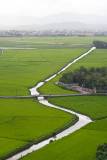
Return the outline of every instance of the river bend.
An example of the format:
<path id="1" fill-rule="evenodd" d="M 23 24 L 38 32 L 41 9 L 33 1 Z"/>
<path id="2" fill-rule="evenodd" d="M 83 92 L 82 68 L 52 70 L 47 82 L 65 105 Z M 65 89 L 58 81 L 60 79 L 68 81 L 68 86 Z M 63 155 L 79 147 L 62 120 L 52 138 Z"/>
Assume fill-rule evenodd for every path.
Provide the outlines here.
<path id="1" fill-rule="evenodd" d="M 50 140 L 53 140 L 54 141 L 62 138 L 63 137 L 67 136 L 77 130 L 89 123 L 93 121 L 88 117 L 84 115 L 77 113 L 68 109 L 65 109 L 58 106 L 52 104 L 48 102 L 49 101 L 43 98 L 45 97 L 38 97 L 38 99 L 39 103 L 40 103 L 47 106 L 57 109 L 73 114 L 77 115 L 79 117 L 79 121 L 75 124 L 67 129 L 56 135 L 56 136 L 54 139 L 53 137 L 43 141 L 37 144 L 32 146 L 28 149 L 19 153 L 8 159 L 6 160 L 15 160 L 20 159 L 20 158 L 25 156 L 30 153 L 39 149 L 50 143 Z M 83 54 L 79 57 L 74 60 L 68 64 L 57 73 L 51 76 L 42 82 L 39 83 L 34 87 L 30 89 L 31 95 L 39 95 L 40 93 L 38 92 L 38 88 L 39 88 L 47 82 L 54 78 L 55 77 L 59 74 L 64 71 L 70 66 L 75 63 L 79 60 L 83 58 L 85 56 L 92 52 L 92 51 L 96 49 L 95 47 L 92 47 L 90 50 Z"/>

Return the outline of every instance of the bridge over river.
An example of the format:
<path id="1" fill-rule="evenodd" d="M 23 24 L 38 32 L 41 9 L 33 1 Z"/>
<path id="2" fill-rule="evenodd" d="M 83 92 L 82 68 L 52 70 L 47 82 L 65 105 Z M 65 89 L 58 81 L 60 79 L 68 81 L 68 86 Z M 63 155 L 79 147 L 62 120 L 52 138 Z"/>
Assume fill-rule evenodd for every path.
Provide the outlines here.
<path id="1" fill-rule="evenodd" d="M 94 94 L 86 93 L 80 93 L 76 94 L 64 94 L 50 95 L 52 94 L 46 95 L 41 94 L 37 95 L 33 95 L 32 97 L 32 95 L 18 96 L 0 96 L 0 98 L 5 98 L 9 99 L 16 98 L 35 98 L 44 97 L 45 99 L 49 98 L 53 98 L 57 97 L 55 98 L 60 97 L 66 97 L 79 96 L 85 96 L 92 95 Z M 107 93 L 96 93 L 96 95 L 107 95 Z"/>

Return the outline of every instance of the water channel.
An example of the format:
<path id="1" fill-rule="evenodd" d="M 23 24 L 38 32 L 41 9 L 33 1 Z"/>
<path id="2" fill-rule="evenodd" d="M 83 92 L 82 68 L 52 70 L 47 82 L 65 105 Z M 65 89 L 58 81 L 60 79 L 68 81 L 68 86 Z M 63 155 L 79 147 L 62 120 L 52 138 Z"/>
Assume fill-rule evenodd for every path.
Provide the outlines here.
<path id="1" fill-rule="evenodd" d="M 8 159 L 6 160 L 15 160 L 20 159 L 20 158 L 25 156 L 30 153 L 39 149 L 45 146 L 50 143 L 50 140 L 54 141 L 62 138 L 63 137 L 67 136 L 77 130 L 89 123 L 93 121 L 88 117 L 84 115 L 77 113 L 68 109 L 65 109 L 58 106 L 52 104 L 48 102 L 49 101 L 43 98 L 45 97 L 38 97 L 38 99 L 39 103 L 40 103 L 47 106 L 57 109 L 73 114 L 78 116 L 79 117 L 79 121 L 75 124 L 67 129 L 56 135 L 56 136 L 54 139 L 53 137 L 43 141 L 37 144 L 32 146 L 28 149 L 19 153 Z M 79 57 L 77 58 L 73 61 L 60 70 L 59 72 L 51 76 L 42 82 L 39 83 L 34 87 L 30 89 L 31 95 L 39 95 L 40 93 L 38 92 L 38 88 L 39 88 L 47 82 L 54 78 L 55 77 L 59 74 L 64 71 L 70 66 L 75 63 L 82 58 L 90 53 L 97 48 L 93 47 L 91 49 Z"/>

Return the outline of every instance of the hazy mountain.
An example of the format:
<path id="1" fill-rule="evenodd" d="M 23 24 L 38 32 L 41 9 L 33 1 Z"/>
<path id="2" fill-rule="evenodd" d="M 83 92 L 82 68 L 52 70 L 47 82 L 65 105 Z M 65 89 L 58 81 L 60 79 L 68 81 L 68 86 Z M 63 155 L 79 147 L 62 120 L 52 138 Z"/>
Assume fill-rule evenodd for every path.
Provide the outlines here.
<path id="1" fill-rule="evenodd" d="M 56 14 L 40 18 L 36 21 L 38 21 L 38 24 L 42 24 L 57 23 L 70 22 L 74 21 L 83 23 L 88 24 L 97 24 L 95 23 L 99 24 L 97 23 L 101 24 L 99 23 L 103 24 L 107 23 L 106 21 L 107 15 L 106 16 L 90 15 L 84 14 L 68 13 L 58 13 L 60 14 Z"/>
<path id="2" fill-rule="evenodd" d="M 55 23 L 47 24 L 39 25 L 35 24 L 33 25 L 28 25 L 14 26 L 15 28 L 20 29 L 29 29 L 44 30 L 53 30 L 51 29 L 59 30 L 69 29 L 67 30 L 76 29 L 78 30 L 79 29 L 84 29 L 88 27 L 88 26 L 82 23 L 78 22 L 64 22 L 62 23 Z"/>
<path id="3" fill-rule="evenodd" d="M 107 16 L 89 15 L 84 14 L 66 13 L 58 13 L 60 14 L 56 14 L 44 17 L 39 18 L 26 16 L 19 17 L 13 16 L 0 16 L 0 22 L 1 24 L 9 27 L 10 25 L 13 28 L 20 28 L 25 29 L 23 28 L 32 29 L 106 29 L 107 27 L 107 21 L 106 23 Z M 5 26 L 0 26 L 0 28 L 3 28 Z"/>
<path id="4" fill-rule="evenodd" d="M 33 25 L 23 25 L 17 26 L 5 27 L 5 29 L 12 29 L 27 30 L 96 30 L 107 31 L 107 25 L 99 24 L 101 25 L 97 24 L 92 25 L 90 24 L 86 24 L 78 22 L 64 22 L 62 23 L 55 23 L 40 25 L 35 24 Z"/>

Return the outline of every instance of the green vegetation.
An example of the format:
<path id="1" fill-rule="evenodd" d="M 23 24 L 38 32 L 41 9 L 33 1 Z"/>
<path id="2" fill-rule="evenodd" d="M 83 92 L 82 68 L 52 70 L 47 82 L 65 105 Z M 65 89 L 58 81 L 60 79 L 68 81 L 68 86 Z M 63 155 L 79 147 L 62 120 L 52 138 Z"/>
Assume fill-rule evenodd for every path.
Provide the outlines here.
<path id="1" fill-rule="evenodd" d="M 83 66 L 82 66 L 78 69 L 74 70 L 74 72 L 68 72 L 63 74 L 62 76 L 59 80 L 60 82 L 68 84 L 73 83 L 77 83 L 81 86 L 93 89 L 95 86 L 97 90 L 98 89 L 105 89 L 106 91 L 107 87 L 107 67 L 96 68 L 92 67 L 87 69 Z"/>
<path id="2" fill-rule="evenodd" d="M 57 134 L 68 128 L 73 125 L 78 121 L 78 117 L 75 115 L 70 122 L 63 126 L 64 127 L 59 128 L 52 132 L 41 137 L 36 139 L 36 140 L 29 142 L 22 146 L 13 150 L 10 152 L 2 156 L 1 155 L 1 160 L 4 160 L 10 157 L 11 157 L 16 154 L 27 149 L 31 147 L 32 145 L 37 144 L 43 141 L 52 137 L 55 137 L 56 135 Z"/>
<path id="3" fill-rule="evenodd" d="M 93 45 L 94 44 L 96 48 L 103 49 L 107 49 L 107 42 L 99 41 L 93 41 Z"/>
<path id="4" fill-rule="evenodd" d="M 9 138 L 11 139 L 7 138 L 0 138 L 0 160 L 1 160 L 1 157 L 7 153 L 15 149 L 16 148 L 17 148 L 25 144 L 25 142 L 23 141 L 18 140 L 14 139 Z"/>
<path id="5" fill-rule="evenodd" d="M 66 45 L 54 45 L 35 43 L 31 42 L 52 42 L 59 43 L 57 42 L 68 43 L 91 43 L 95 40 L 99 40 L 107 42 L 107 37 L 65 37 L 44 37 L 18 38 L 14 38 L 0 38 L 6 40 L 4 39 L 19 41 L 30 41 L 28 42 L 0 42 L 3 46 L 23 47 L 27 47 L 38 48 L 35 50 L 4 50 L 4 54 L 0 58 L 0 95 L 25 95 L 29 94 L 29 88 L 35 85 L 40 81 L 61 69 L 63 67 L 67 64 L 87 51 L 89 47 L 74 46 Z M 37 102 L 37 100 L 31 99 L 0 99 L 0 149 L 1 147 L 0 155 L 6 159 L 6 157 L 18 152 L 32 145 L 52 136 L 76 122 L 78 119 L 67 113 L 51 108 L 42 105 Z M 25 158 L 29 160 L 36 159 L 41 160 L 56 159 L 61 160 L 59 159 L 69 160 L 67 159 L 78 160 L 94 160 L 96 151 L 99 144 L 104 144 L 107 140 L 107 119 L 91 123 L 67 137 L 53 143 L 33 153 Z M 87 96 L 85 97 L 76 97 L 56 98 L 50 99 L 51 102 L 60 106 L 74 110 L 88 115 L 93 119 L 101 119 L 107 116 L 107 100 L 106 96 Z M 64 73 L 69 71 L 73 71 L 83 65 L 87 68 L 94 67 L 102 67 L 106 66 L 107 62 L 107 50 L 96 50 L 71 66 Z M 66 90 L 55 85 L 55 82 L 57 82 L 63 73 L 62 73 L 56 77 L 46 84 L 39 89 L 42 93 L 49 94 L 49 93 L 53 94 L 72 93 L 72 91 Z M 12 147 L 8 147 L 9 144 Z"/>
<path id="6" fill-rule="evenodd" d="M 62 111 L 47 107 L 47 106 L 42 105 L 34 100 L 35 99 L 0 99 L 0 146 L 1 150 L 0 151 L 0 156 L 9 152 L 16 148 L 26 144 L 33 143 L 37 139 L 43 136 L 48 134 L 57 129 L 67 124 L 73 117 L 71 114 L 66 113 Z M 5 146 L 8 142 L 11 147 Z M 71 125 L 72 123 L 68 124 Z"/>
<path id="7" fill-rule="evenodd" d="M 106 129 L 107 124 L 107 120 L 102 120 L 95 122 L 91 123 L 85 127 L 75 132 L 69 136 L 64 138 L 63 139 L 49 145 L 44 148 L 39 150 L 24 158 L 22 159 L 25 160 L 30 159 L 32 160 L 36 158 L 41 160 L 50 159 L 60 159 L 69 160 L 67 159 L 76 160 L 94 160 L 97 148 L 98 145 L 107 142 L 107 127 Z M 86 97 L 80 96 L 82 97 L 74 97 L 54 98 L 50 99 L 50 102 L 57 105 L 73 110 L 77 112 L 85 114 L 91 117 L 93 120 L 106 118 L 107 116 L 107 100 L 106 96 L 84 96 Z M 55 85 L 55 81 L 56 83 L 62 75 L 62 74 L 70 71 L 70 72 L 75 70 L 82 66 L 86 67 L 88 69 L 91 67 L 103 67 L 107 66 L 107 50 L 101 49 L 100 50 L 96 50 L 91 53 L 71 66 L 65 71 L 40 88 L 40 91 L 44 93 L 49 93 L 54 94 L 56 90 L 56 93 L 68 93 L 67 89 L 65 91 L 61 88 Z M 51 89 L 54 88 L 50 92 L 50 87 Z"/>
<path id="8" fill-rule="evenodd" d="M 1 47 L 12 47 L 21 48 L 25 48 L 40 49 L 70 49 L 75 48 L 73 49 L 81 48 L 85 48 L 88 46 L 82 45 L 84 46 L 80 45 L 71 45 L 67 44 L 69 45 L 65 44 L 64 45 L 60 44 L 54 44 L 48 43 L 50 44 L 46 43 L 39 43 L 33 42 L 27 41 L 29 42 L 25 42 L 21 41 L 23 42 L 19 41 L 1 41 L 0 44 Z"/>
<path id="9" fill-rule="evenodd" d="M 107 37 L 78 37 L 74 36 L 76 37 L 0 37 L 0 40 L 7 40 L 5 41 L 9 40 L 18 41 L 23 41 L 23 44 L 27 43 L 25 42 L 28 41 L 31 43 L 32 42 L 47 42 L 51 43 L 49 42 L 60 43 L 69 43 L 84 44 L 92 44 L 94 40 L 95 41 L 96 40 L 103 41 L 107 42 Z"/>
<path id="10" fill-rule="evenodd" d="M 27 100 L 23 99 L 0 99 L 0 133 L 1 143 L 2 147 L 0 156 L 3 156 L 5 153 L 7 157 L 8 156 L 19 151 L 28 147 L 34 143 L 36 143 L 48 137 L 52 136 L 52 131 L 58 132 L 66 128 L 71 125 L 77 121 L 77 119 L 70 121 L 72 119 L 72 115 L 56 110 L 45 107 L 32 99 Z M 1 77 L 0 82 L 0 95 L 25 95 L 29 94 L 29 87 L 33 86 L 39 81 L 43 79 L 60 69 L 70 61 L 79 56 L 84 52 L 86 52 L 90 47 L 78 47 L 73 47 L 71 51 L 68 46 L 64 46 L 65 49 L 62 50 L 63 46 L 44 45 L 49 49 L 43 49 L 41 48 L 45 46 L 40 46 L 41 49 L 31 50 L 5 50 L 1 58 L 0 56 L 0 73 Z M 7 42 L 6 46 L 18 47 L 18 46 L 9 42 Z M 9 140 L 10 147 L 5 147 L 5 145 Z M 6 154 L 16 148 L 19 148 L 8 154 Z M 25 46 L 19 46 L 20 48 Z M 62 127 L 62 129 L 57 128 Z"/>
<path id="11" fill-rule="evenodd" d="M 107 140 L 107 119 L 103 120 L 102 120 L 91 123 L 87 125 L 81 129 L 68 136 L 63 138 L 63 139 L 56 141 L 39 150 L 32 153 L 21 159 L 24 160 L 36 160 L 34 159 L 43 160 L 62 160 L 60 159 L 67 160 L 95 160 L 97 147 L 100 144 L 104 144 Z"/>
<path id="12" fill-rule="evenodd" d="M 107 65 L 107 50 L 105 49 L 97 49 L 95 50 L 88 55 L 83 58 L 82 59 L 78 61 L 66 70 L 66 72 L 73 70 L 72 71 L 82 66 L 83 66 L 87 68 L 94 67 L 106 67 Z"/>
<path id="13" fill-rule="evenodd" d="M 77 96 L 73 97 L 68 97 L 52 98 L 48 100 L 53 104 L 63 107 L 63 108 L 67 108 L 75 111 L 78 112 L 85 114 L 89 116 L 93 119 L 95 120 L 96 119 L 100 119 L 106 117 L 107 117 L 107 96 Z"/>
<path id="14" fill-rule="evenodd" d="M 71 91 L 65 90 L 61 88 L 54 84 L 57 82 L 58 82 L 62 75 L 62 74 L 70 71 L 70 72 L 75 70 L 76 69 L 81 68 L 79 67 L 83 66 L 87 68 L 94 67 L 98 68 L 96 67 L 103 67 L 107 66 L 107 50 L 103 49 L 102 50 L 100 49 L 101 50 L 96 50 L 92 52 L 91 53 L 80 60 L 78 61 L 74 64 L 68 68 L 66 70 L 56 77 L 49 82 L 48 82 L 44 85 L 40 87 L 40 92 L 45 94 L 49 94 L 49 93 L 53 94 L 57 93 L 56 94 L 72 93 Z"/>
<path id="15" fill-rule="evenodd" d="M 107 143 L 103 144 L 105 145 L 99 145 L 97 149 L 96 158 L 96 160 L 107 160 Z"/>
<path id="16" fill-rule="evenodd" d="M 37 83 L 53 73 L 60 69 L 64 66 L 70 61 L 79 56 L 89 48 L 85 48 L 79 49 L 81 48 L 77 49 L 47 49 L 41 50 L 43 49 L 31 50 L 4 50 L 4 53 L 2 57 L 0 57 L 0 76 L 1 74 L 0 83 L 0 95 L 28 95 L 29 93 L 29 87 L 31 87 L 37 84 Z"/>

